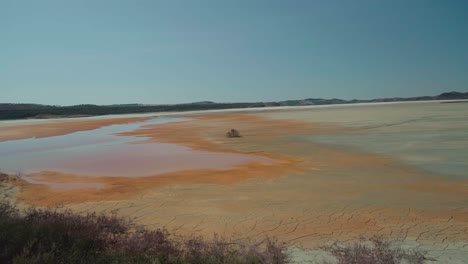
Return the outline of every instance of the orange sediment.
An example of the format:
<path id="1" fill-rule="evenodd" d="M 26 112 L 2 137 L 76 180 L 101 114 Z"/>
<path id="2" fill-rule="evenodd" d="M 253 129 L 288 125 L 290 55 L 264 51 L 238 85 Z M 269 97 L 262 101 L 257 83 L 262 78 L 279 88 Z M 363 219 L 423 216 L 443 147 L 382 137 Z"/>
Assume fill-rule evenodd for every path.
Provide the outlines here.
<path id="1" fill-rule="evenodd" d="M 104 177 L 76 175 L 58 172 L 43 172 L 30 175 L 30 177 L 37 178 L 43 181 L 57 183 L 99 183 L 104 185 L 99 189 L 87 189 L 65 190 L 49 188 L 47 185 L 25 184 L 22 191 L 17 198 L 25 203 L 44 206 L 62 204 L 69 204 L 93 201 L 100 199 L 114 200 L 132 197 L 142 191 L 162 186 L 178 184 L 196 184 L 200 183 L 219 184 L 229 184 L 241 182 L 253 178 L 273 178 L 283 175 L 306 172 L 306 168 L 301 166 L 302 159 L 297 157 L 290 157 L 279 154 L 260 151 L 247 151 L 225 147 L 219 140 L 230 140 L 224 138 L 225 132 L 223 128 L 217 125 L 215 131 L 208 131 L 217 137 L 208 139 L 202 136 L 205 124 L 214 121 L 213 117 L 194 117 L 196 121 L 150 125 L 138 130 L 120 134 L 126 136 L 149 137 L 153 140 L 160 142 L 174 143 L 190 147 L 197 150 L 248 154 L 265 157 L 272 159 L 273 163 L 252 162 L 227 169 L 197 170 L 175 172 L 146 177 L 133 178 L 108 176 Z M 271 125 L 267 126 L 270 121 L 267 119 L 244 116 L 234 118 L 228 115 L 227 119 L 247 128 L 248 124 L 255 124 L 255 126 L 271 129 Z M 251 138 L 247 132 L 245 138 L 240 139 L 247 143 L 255 140 L 255 136 Z M 200 122 L 201 127 L 194 127 L 193 124 Z M 288 123 L 289 129 L 293 129 L 290 123 Z M 139 145 L 145 142 L 138 142 Z"/>
<path id="2" fill-rule="evenodd" d="M 254 162 L 221 170 L 205 170 L 183 171 L 139 178 L 113 177 L 88 177 L 55 172 L 43 172 L 32 176 L 55 182 L 103 183 L 102 189 L 75 189 L 69 190 L 53 189 L 43 185 L 23 185 L 17 199 L 29 204 L 44 206 L 63 204 L 78 211 L 95 211 L 106 212 L 119 208 L 121 215 L 134 217 L 138 223 L 156 227 L 165 227 L 183 234 L 199 234 L 210 235 L 216 232 L 234 239 L 248 237 L 275 236 L 289 243 L 313 247 L 322 242 L 375 234 L 401 238 L 411 238 L 418 242 L 444 246 L 453 243 L 468 240 L 468 211 L 463 201 L 468 200 L 466 189 L 468 181 L 452 179 L 423 171 L 415 167 L 403 165 L 397 157 L 388 156 L 335 147 L 302 140 L 303 136 L 327 133 L 350 133 L 350 129 L 311 123 L 270 119 L 253 114 L 211 114 L 191 116 L 190 121 L 145 126 L 137 130 L 121 134 L 126 136 L 145 137 L 143 145 L 146 140 L 184 145 L 199 150 L 249 154 L 266 157 L 274 160 L 271 164 Z M 226 138 L 225 133 L 231 129 L 238 129 L 243 138 Z"/>

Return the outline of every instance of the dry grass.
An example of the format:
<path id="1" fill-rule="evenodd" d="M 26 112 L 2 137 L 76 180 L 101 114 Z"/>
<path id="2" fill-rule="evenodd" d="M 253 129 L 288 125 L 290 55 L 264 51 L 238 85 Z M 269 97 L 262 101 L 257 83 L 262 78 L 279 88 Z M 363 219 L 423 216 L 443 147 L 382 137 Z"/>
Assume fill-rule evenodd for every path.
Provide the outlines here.
<path id="1" fill-rule="evenodd" d="M 79 215 L 69 211 L 60 212 L 51 210 L 31 209 L 22 212 L 7 203 L 0 203 L 0 263 L 166 263 L 170 264 L 199 263 L 213 264 L 218 263 L 252 263 L 275 263 L 280 264 L 287 263 L 287 258 L 284 247 L 279 243 L 269 240 L 259 244 L 232 243 L 218 237 L 212 240 L 206 240 L 202 238 L 182 238 L 171 235 L 165 229 L 151 230 L 137 227 L 130 222 L 114 215 L 99 215 L 93 214 Z"/>
<path id="2" fill-rule="evenodd" d="M 330 253 L 336 260 L 336 262 L 331 262 L 338 264 L 421 264 L 425 263 L 427 259 L 424 252 L 413 250 L 407 250 L 402 248 L 392 241 L 385 240 L 381 237 L 373 237 L 369 239 L 362 239 L 359 241 L 354 243 L 346 244 L 335 243 L 331 245 L 322 247 L 322 249 Z M 329 262 L 325 262 L 322 264 L 332 264 Z"/>

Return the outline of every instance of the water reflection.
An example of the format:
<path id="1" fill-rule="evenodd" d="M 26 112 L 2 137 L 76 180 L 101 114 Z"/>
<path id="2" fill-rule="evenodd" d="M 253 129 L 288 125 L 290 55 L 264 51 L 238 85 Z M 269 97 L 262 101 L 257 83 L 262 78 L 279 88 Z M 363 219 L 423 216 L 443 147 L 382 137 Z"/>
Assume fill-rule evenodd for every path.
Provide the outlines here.
<path id="1" fill-rule="evenodd" d="M 160 117 L 141 122 L 126 124 L 113 125 L 89 131 L 82 131 L 60 136 L 34 139 L 13 140 L 0 143 L 0 169 L 5 172 L 12 173 L 20 172 L 24 174 L 45 171 L 55 171 L 90 176 L 113 176 L 136 177 L 151 176 L 166 173 L 185 170 L 214 169 L 222 169 L 254 161 L 270 162 L 269 159 L 250 155 L 225 153 L 218 153 L 203 151 L 196 151 L 186 147 L 173 144 L 161 143 L 152 143 L 134 144 L 146 139 L 127 136 L 118 136 L 114 134 L 136 130 L 142 126 L 182 121 L 187 120 L 182 118 Z M 26 176 L 26 180 L 34 184 L 42 183 L 54 188 L 69 188 L 68 184 L 53 183 L 36 179 Z M 78 183 L 74 187 L 91 188 L 98 188 L 98 185 L 89 185 L 89 183 Z"/>

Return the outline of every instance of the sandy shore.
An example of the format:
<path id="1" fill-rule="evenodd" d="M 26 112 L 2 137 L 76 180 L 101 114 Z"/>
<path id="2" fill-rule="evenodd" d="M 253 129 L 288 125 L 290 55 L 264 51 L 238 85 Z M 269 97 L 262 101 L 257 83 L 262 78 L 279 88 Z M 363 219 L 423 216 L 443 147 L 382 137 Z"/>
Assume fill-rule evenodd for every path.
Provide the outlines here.
<path id="1" fill-rule="evenodd" d="M 274 120 L 254 114 L 229 114 L 191 115 L 192 121 L 147 126 L 124 135 L 147 137 L 151 140 L 178 144 L 201 150 L 236 153 L 247 153 L 274 159 L 272 164 L 251 163 L 224 170 L 187 171 L 142 178 L 106 177 L 88 177 L 52 172 L 44 172 L 34 176 L 56 182 L 102 183 L 103 189 L 59 190 L 40 185 L 23 185 L 17 198 L 24 203 L 45 206 L 63 205 L 79 212 L 95 211 L 104 212 L 119 210 L 119 214 L 129 217 L 150 228 L 164 227 L 183 234 L 211 235 L 215 232 L 234 239 L 275 236 L 291 245 L 313 248 L 323 242 L 356 238 L 360 236 L 382 235 L 414 242 L 416 246 L 437 250 L 452 248 L 458 252 L 465 252 L 468 248 L 465 244 L 468 239 L 468 210 L 464 204 L 468 199 L 468 181 L 448 179 L 442 175 L 428 173 L 417 168 L 404 165 L 395 157 L 355 151 L 301 140 L 304 135 L 327 133 L 351 133 L 352 129 L 323 124 L 294 121 Z M 223 136 L 231 128 L 237 128 L 245 137 L 232 139 Z M 76 131 L 89 125 L 63 124 L 63 131 Z"/>

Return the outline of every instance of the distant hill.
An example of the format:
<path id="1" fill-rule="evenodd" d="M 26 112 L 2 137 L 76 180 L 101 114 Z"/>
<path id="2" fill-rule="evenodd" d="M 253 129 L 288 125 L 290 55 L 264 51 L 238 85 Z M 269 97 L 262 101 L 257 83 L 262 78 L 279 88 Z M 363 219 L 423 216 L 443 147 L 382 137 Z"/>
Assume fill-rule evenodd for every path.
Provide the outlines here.
<path id="1" fill-rule="evenodd" d="M 0 103 L 0 120 L 34 118 L 66 117 L 79 116 L 90 116 L 116 114 L 143 113 L 175 111 L 184 111 L 205 110 L 262 107 L 323 105 L 338 104 L 366 103 L 381 102 L 415 101 L 438 100 L 453 100 L 468 99 L 468 92 L 464 93 L 458 92 L 447 92 L 434 96 L 427 96 L 403 98 L 398 97 L 392 98 L 382 98 L 367 100 L 360 100 L 356 99 L 352 100 L 333 99 L 311 98 L 299 100 L 290 100 L 275 102 L 234 103 L 219 103 L 208 101 L 195 102 L 184 104 L 162 105 L 130 104 L 98 105 L 86 104 L 70 106 L 60 106 L 33 104 L 22 104 Z"/>
<path id="2" fill-rule="evenodd" d="M 449 92 L 434 96 L 427 96 L 413 97 L 403 98 L 399 97 L 389 98 L 380 98 L 368 100 L 361 100 L 355 99 L 351 100 L 333 99 L 328 99 L 312 98 L 300 100 L 292 100 L 277 102 L 281 105 L 290 106 L 313 105 L 341 104 L 360 103 L 386 102 L 411 101 L 419 101 L 442 100 L 453 100 L 468 99 L 468 92 L 464 93 L 456 92 Z"/>
<path id="3" fill-rule="evenodd" d="M 453 92 L 446 92 L 448 93 L 443 93 L 437 96 L 436 95 L 436 100 L 446 100 L 463 99 L 468 99 L 468 91 L 467 93 Z"/>
<path id="4" fill-rule="evenodd" d="M 35 104 L 20 104 L 4 103 L 0 103 L 0 111 L 3 110 L 20 110 L 35 109 L 52 107 L 54 106 Z"/>

